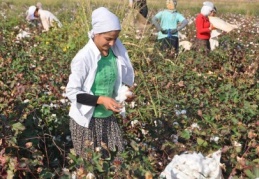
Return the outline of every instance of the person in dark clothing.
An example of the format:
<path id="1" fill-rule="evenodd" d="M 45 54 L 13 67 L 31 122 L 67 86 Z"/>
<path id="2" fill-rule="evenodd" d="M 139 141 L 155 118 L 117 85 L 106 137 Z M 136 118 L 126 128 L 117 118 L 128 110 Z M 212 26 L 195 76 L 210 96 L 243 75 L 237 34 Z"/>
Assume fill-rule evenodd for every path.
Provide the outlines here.
<path id="1" fill-rule="evenodd" d="M 139 13 L 144 17 L 147 18 L 148 13 L 148 9 L 146 0 L 129 0 L 129 6 L 136 9 L 139 9 Z"/>

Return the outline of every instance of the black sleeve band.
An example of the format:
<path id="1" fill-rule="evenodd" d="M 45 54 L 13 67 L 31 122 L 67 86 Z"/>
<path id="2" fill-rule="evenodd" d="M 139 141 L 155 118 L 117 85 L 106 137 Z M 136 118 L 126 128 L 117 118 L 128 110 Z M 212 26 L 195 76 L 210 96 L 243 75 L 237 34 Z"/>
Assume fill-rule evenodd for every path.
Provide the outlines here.
<path id="1" fill-rule="evenodd" d="M 77 97 L 77 102 L 84 105 L 95 106 L 97 105 L 97 101 L 99 97 L 100 96 L 95 96 L 90 94 L 84 93 L 79 93 L 81 94 L 77 94 L 76 99 Z"/>

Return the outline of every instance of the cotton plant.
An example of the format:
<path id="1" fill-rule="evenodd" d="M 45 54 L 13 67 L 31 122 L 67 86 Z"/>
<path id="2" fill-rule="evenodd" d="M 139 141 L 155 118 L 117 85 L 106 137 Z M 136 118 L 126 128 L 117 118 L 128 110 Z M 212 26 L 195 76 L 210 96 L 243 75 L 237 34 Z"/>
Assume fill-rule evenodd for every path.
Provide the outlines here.
<path id="1" fill-rule="evenodd" d="M 115 100 L 123 105 L 123 107 L 120 112 L 120 115 L 124 118 L 126 118 L 126 114 L 125 101 L 127 98 L 132 96 L 133 94 L 126 85 L 122 85 L 118 92 L 118 94 L 115 98 Z"/>

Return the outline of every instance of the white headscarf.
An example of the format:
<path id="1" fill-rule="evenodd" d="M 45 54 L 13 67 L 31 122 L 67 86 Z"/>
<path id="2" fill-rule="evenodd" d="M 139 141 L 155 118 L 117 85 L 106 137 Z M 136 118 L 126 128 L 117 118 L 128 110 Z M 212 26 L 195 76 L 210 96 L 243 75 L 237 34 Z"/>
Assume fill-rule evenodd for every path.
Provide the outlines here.
<path id="1" fill-rule="evenodd" d="M 213 9 L 216 13 L 217 9 L 216 7 L 212 2 L 208 1 L 204 1 L 206 2 L 203 2 L 203 6 L 208 6 L 212 8 L 213 8 Z"/>
<path id="2" fill-rule="evenodd" d="M 29 20 L 31 20 L 35 19 L 34 13 L 36 9 L 36 6 L 30 6 L 26 13 L 27 15 L 26 19 Z"/>
<path id="3" fill-rule="evenodd" d="M 121 30 L 121 27 L 119 19 L 116 15 L 111 12 L 106 8 L 105 7 L 101 7 L 96 9 L 92 12 L 92 29 L 94 34 L 97 34 L 112 31 L 117 30 Z"/>
<path id="4" fill-rule="evenodd" d="M 201 14 L 205 16 L 208 16 L 210 14 L 213 9 L 213 7 L 208 6 L 204 5 L 201 9 Z"/>
<path id="5" fill-rule="evenodd" d="M 205 1 L 204 3 L 203 1 L 203 6 L 209 6 L 213 8 L 214 8 L 214 4 L 213 3 L 209 1 Z"/>

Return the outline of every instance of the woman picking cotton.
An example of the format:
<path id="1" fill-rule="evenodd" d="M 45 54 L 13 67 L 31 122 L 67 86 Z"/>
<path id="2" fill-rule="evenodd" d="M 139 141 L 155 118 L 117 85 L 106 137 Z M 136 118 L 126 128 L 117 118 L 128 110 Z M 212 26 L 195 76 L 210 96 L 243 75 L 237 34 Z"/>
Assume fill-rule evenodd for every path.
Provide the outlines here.
<path id="1" fill-rule="evenodd" d="M 197 50 L 201 50 L 206 52 L 206 53 L 211 50 L 210 44 L 209 40 L 211 36 L 211 32 L 214 28 L 212 24 L 210 22 L 208 16 L 212 15 L 214 13 L 214 9 L 213 6 L 206 4 L 201 8 L 201 10 L 200 14 L 197 15 L 196 20 L 196 42 L 195 46 Z"/>
<path id="2" fill-rule="evenodd" d="M 89 39 L 88 43 L 76 54 L 71 63 L 71 72 L 66 89 L 66 94 L 71 102 L 71 106 L 69 114 L 70 118 L 70 129 L 73 143 L 76 154 L 85 158 L 87 149 L 91 149 L 93 151 L 101 151 L 102 158 L 106 158 L 109 157 L 109 150 L 117 150 L 120 154 L 124 149 L 124 144 L 121 131 L 117 119 L 113 114 L 120 112 L 123 108 L 122 104 L 116 101 L 115 99 L 123 85 L 132 86 L 134 81 L 134 72 L 127 51 L 119 39 L 121 27 L 118 17 L 106 8 L 101 7 L 92 11 L 92 30 L 88 33 Z"/>
<path id="3" fill-rule="evenodd" d="M 170 56 L 173 56 L 176 51 L 176 55 L 178 53 L 179 45 L 178 31 L 182 30 L 188 23 L 188 22 L 183 15 L 176 11 L 177 0 L 168 0 L 166 1 L 167 9 L 164 10 L 159 12 L 152 18 L 152 22 L 155 26 L 158 31 L 158 39 L 160 46 L 160 50 L 169 52 Z"/>
<path id="4" fill-rule="evenodd" d="M 212 31 L 211 30 L 210 39 L 210 46 L 211 50 L 213 50 L 217 47 L 219 46 L 218 37 L 223 35 L 224 34 L 228 33 L 233 30 L 237 28 L 238 28 L 238 26 L 233 24 L 231 24 L 223 20 L 216 16 L 217 10 L 217 9 L 213 3 L 209 1 L 207 1 L 203 2 L 203 5 L 208 6 L 209 6 L 213 9 L 209 16 L 208 17 L 210 22 L 213 26 L 214 27 Z"/>
<path id="5" fill-rule="evenodd" d="M 50 31 L 48 30 L 52 27 L 55 27 L 55 23 L 56 23 L 58 27 L 62 27 L 62 25 L 60 21 L 59 21 L 57 17 L 50 12 L 41 8 L 41 6 L 30 6 L 27 12 L 27 17 L 25 18 L 29 21 L 36 19 L 39 19 L 44 29 L 43 32 L 46 31 Z"/>

